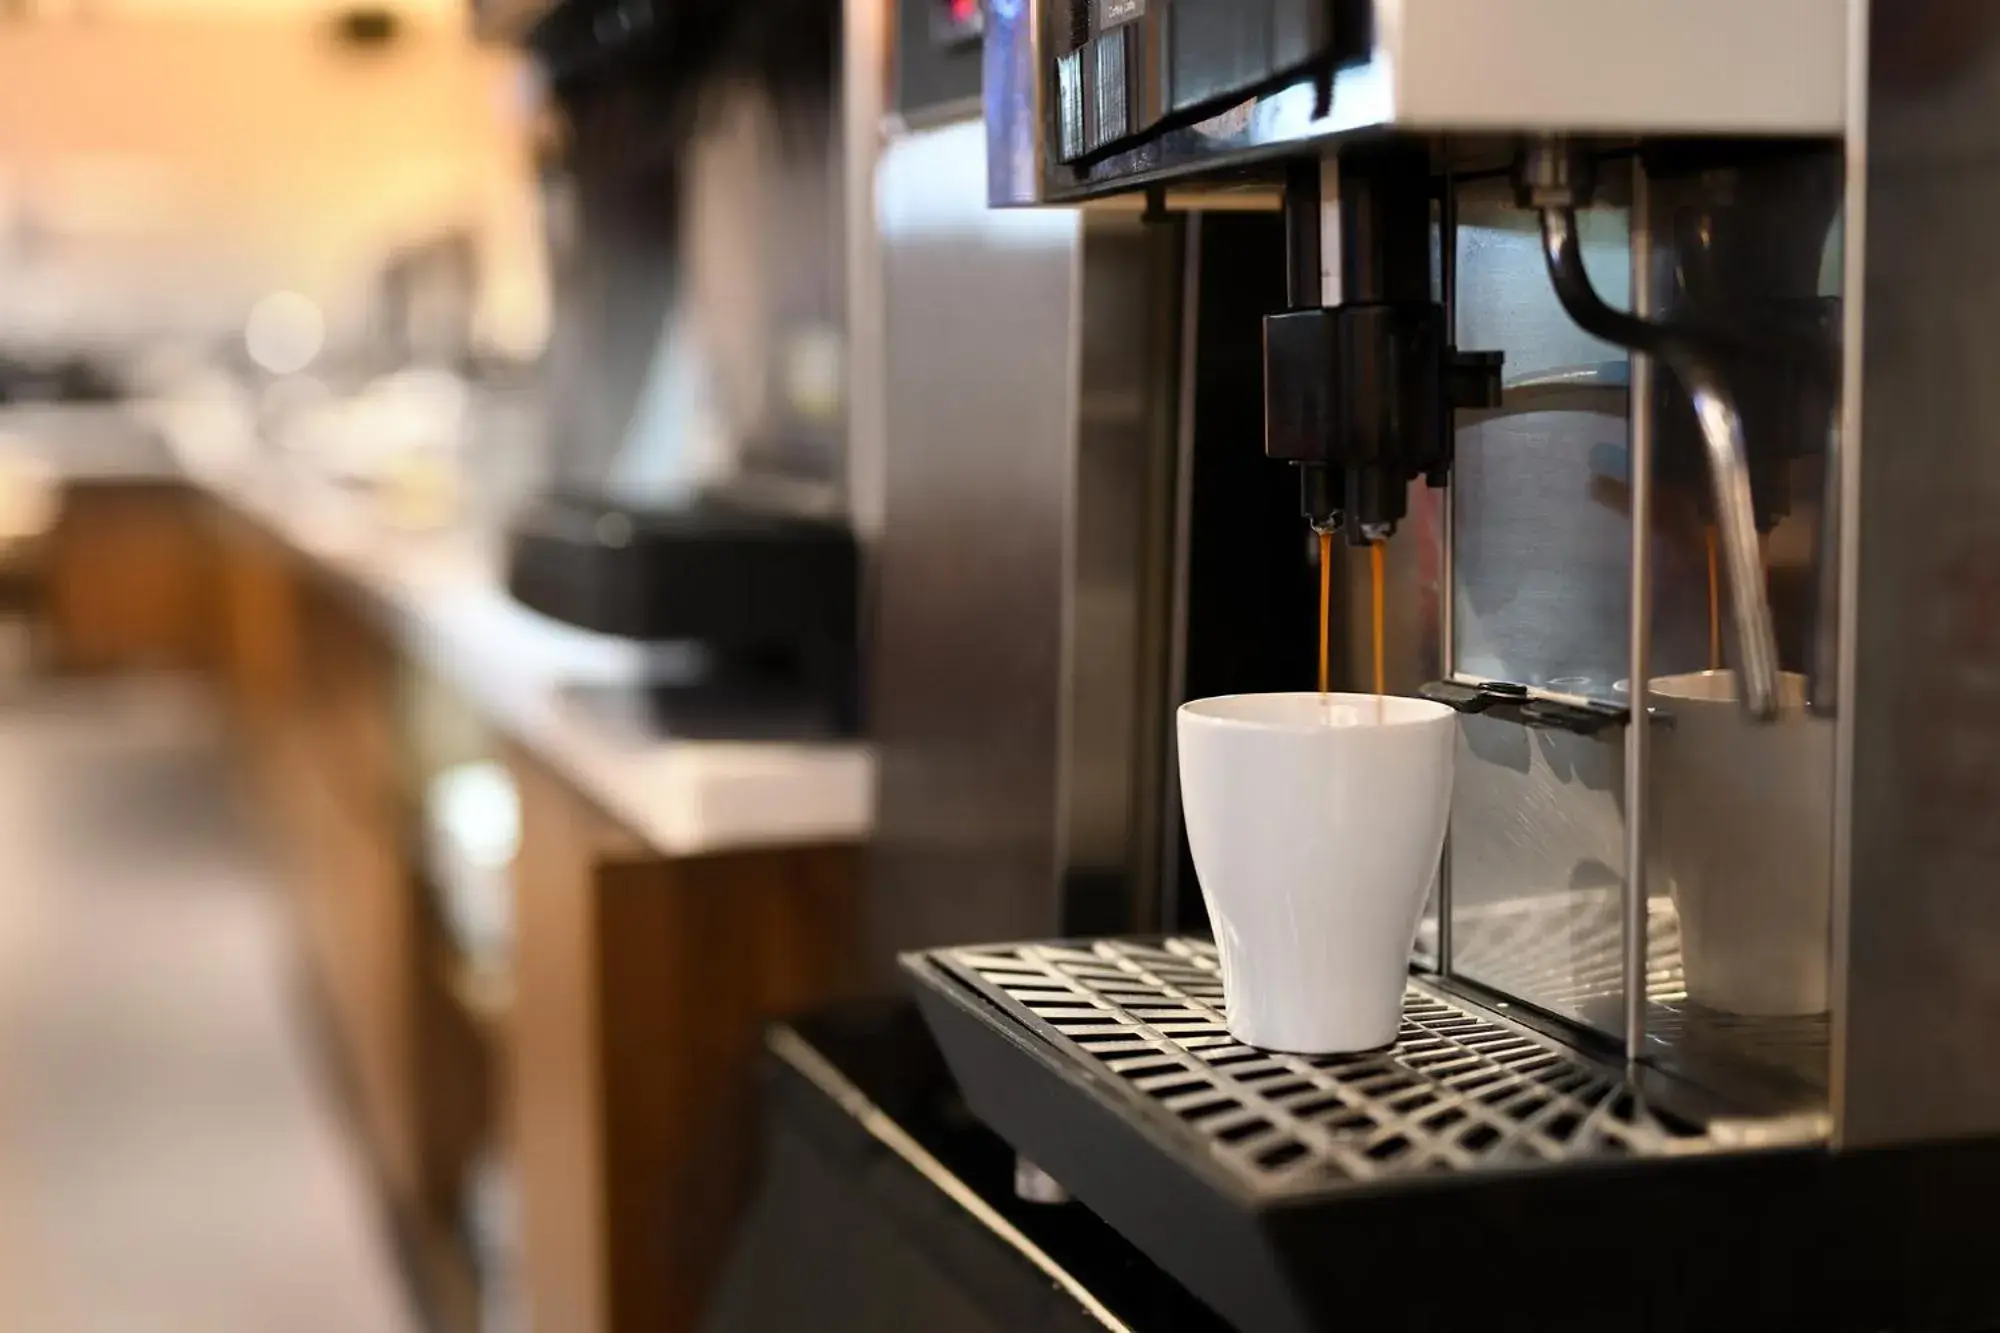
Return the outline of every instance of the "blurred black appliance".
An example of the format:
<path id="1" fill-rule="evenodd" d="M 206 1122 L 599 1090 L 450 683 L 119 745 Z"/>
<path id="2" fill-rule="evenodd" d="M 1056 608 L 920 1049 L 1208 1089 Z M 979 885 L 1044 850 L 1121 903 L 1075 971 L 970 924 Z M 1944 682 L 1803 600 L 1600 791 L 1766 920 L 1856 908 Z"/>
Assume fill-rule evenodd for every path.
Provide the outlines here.
<path id="1" fill-rule="evenodd" d="M 540 502 L 516 522 L 509 590 L 526 606 L 586 629 L 643 641 L 693 643 L 702 648 L 691 669 L 651 684 L 646 705 L 649 721 L 667 734 L 691 738 L 810 738 L 852 735 L 859 726 L 856 632 L 859 548 L 845 523 L 758 513 L 714 501 L 673 509 L 625 511 L 598 501 L 555 496 Z"/>
<path id="2" fill-rule="evenodd" d="M 105 404 L 123 401 L 128 391 L 111 368 L 86 356 L 74 355 L 57 359 L 33 359 L 0 352 L 0 405 L 44 403 L 79 404 Z"/>
<path id="3" fill-rule="evenodd" d="M 859 558 L 846 518 L 839 236 L 833 110 L 839 5 L 831 0 L 688 1 L 674 4 L 564 3 L 544 13 L 526 36 L 550 96 L 543 187 L 556 290 L 549 370 L 549 494 L 518 517 L 512 540 L 510 588 L 537 611 L 586 628 L 651 641 L 693 641 L 703 648 L 698 677 L 653 689 L 653 720 L 679 736 L 850 735 L 858 728 L 856 633 Z"/>

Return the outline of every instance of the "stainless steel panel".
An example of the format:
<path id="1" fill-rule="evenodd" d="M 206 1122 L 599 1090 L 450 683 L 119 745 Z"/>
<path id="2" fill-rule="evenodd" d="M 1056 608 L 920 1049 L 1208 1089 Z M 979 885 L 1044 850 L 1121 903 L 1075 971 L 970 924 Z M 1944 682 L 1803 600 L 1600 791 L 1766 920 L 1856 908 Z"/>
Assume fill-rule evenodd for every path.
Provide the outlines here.
<path id="1" fill-rule="evenodd" d="M 1526 406 L 1462 418 L 1452 497 L 1454 673 L 1615 701 L 1627 662 L 1630 525 L 1623 480 L 1628 417 L 1596 410 L 1541 410 L 1542 396 L 1530 394 Z M 1462 728 L 1450 844 L 1454 973 L 1512 991 L 1519 999 L 1609 1031 L 1616 1030 L 1620 988 L 1603 984 L 1602 931 L 1568 937 L 1576 896 L 1604 895 L 1622 883 L 1624 826 L 1616 793 L 1623 752 L 1616 736 L 1596 740 L 1531 730 L 1510 722 L 1470 717 Z M 1458 345 L 1505 352 L 1507 380 L 1537 382 L 1564 368 L 1623 361 L 1623 355 L 1575 329 L 1550 288 L 1535 228 L 1501 181 L 1463 188 L 1456 256 Z M 1624 210 L 1607 206 L 1585 216 L 1584 253 L 1594 279 L 1612 302 L 1629 301 L 1631 268 Z M 1508 922 L 1545 910 L 1549 942 L 1532 972 L 1519 969 L 1501 945 L 1515 936 Z"/>
<path id="2" fill-rule="evenodd" d="M 1728 585 L 1712 584 L 1701 475 L 1683 437 L 1654 477 L 1647 581 L 1634 581 L 1630 441 L 1635 403 L 1657 435 L 1680 386 L 1641 373 L 1636 394 L 1621 392 L 1610 369 L 1624 358 L 1571 327 L 1552 293 L 1530 222 L 1490 183 L 1463 191 L 1457 265 L 1459 345 L 1504 349 L 1509 385 L 1526 384 L 1499 411 L 1463 423 L 1453 499 L 1454 667 L 1461 675 L 1510 681 L 1609 702 L 1629 701 L 1634 588 L 1649 588 L 1653 617 L 1643 630 L 1653 678 L 1714 666 L 1713 603 Z M 1615 905 L 1624 884 L 1629 837 L 1623 732 L 1587 739 L 1473 718 L 1463 728 L 1451 843 L 1453 969 L 1530 1003 L 1618 1035 L 1636 1026 L 1624 1003 Z M 1603 206 L 1585 220 L 1585 258 L 1608 301 L 1625 306 L 1639 289 L 1656 309 L 1668 303 L 1685 259 L 1671 248 L 1678 213 L 1728 185 L 1706 175 L 1643 193 L 1658 246 L 1633 247 L 1626 209 Z M 1783 514 L 1764 547 L 1789 668 L 1802 668 L 1813 617 L 1812 561 L 1817 525 L 1817 458 L 1806 457 L 1772 470 Z M 1653 857 L 1650 881 L 1631 901 L 1636 922 L 1673 917 L 1673 884 Z M 1805 272 L 1807 299 L 1825 236 L 1804 225 L 1789 272 Z M 1684 1024 L 1668 1021 L 1664 1036 L 1644 1044 L 1649 1056 L 1685 1066 Z M 1540 922 L 1534 968 L 1512 957 L 1523 919 Z M 1811 837 L 1812 821 L 1770 821 Z M 1823 787 L 1824 775 L 1800 773 L 1795 786 Z M 1757 1042 L 1745 1038 L 1742 1060 L 1755 1064 Z M 1548 386 L 1581 380 L 1595 387 L 1557 391 Z M 1678 978 L 1655 977 L 1671 991 Z"/>
<path id="3" fill-rule="evenodd" d="M 883 247 L 887 387 L 885 520 L 878 545 L 873 694 L 881 765 L 878 835 L 871 877 L 871 957 L 885 965 L 899 949 L 970 940 L 1043 936 L 1110 914 L 1105 930 L 1131 924 L 1134 886 L 1157 858 L 1163 838 L 1141 811 L 1157 810 L 1171 561 L 1166 558 L 1175 463 L 1172 435 L 1176 232 L 1124 217 L 987 209 L 983 127 L 972 121 L 894 139 L 884 152 L 877 196 Z"/>
<path id="4" fill-rule="evenodd" d="M 1384 610 L 1384 677 L 1388 692 L 1409 694 L 1444 674 L 1441 604 L 1447 595 L 1443 528 L 1451 502 L 1449 490 L 1435 490 L 1419 480 L 1408 491 L 1408 516 L 1385 547 Z M 1371 559 L 1367 550 L 1337 543 L 1333 617 L 1334 689 L 1373 690 L 1373 596 Z"/>
<path id="5" fill-rule="evenodd" d="M 1649 798 L 1650 761 L 1653 753 L 1651 725 L 1641 724 L 1626 729 L 1620 780 L 1624 803 L 1624 863 L 1626 871 L 1621 904 L 1621 987 L 1623 1006 L 1623 1044 L 1628 1066 L 1635 1066 L 1646 1052 L 1649 1013 L 1647 980 L 1651 917 L 1651 838 L 1657 830 Z M 1650 411 L 1631 413 L 1627 463 L 1631 544 L 1628 571 L 1627 682 L 1650 682 L 1653 678 L 1654 585 L 1652 581 L 1656 419 Z M 1653 233 L 1650 185 L 1642 168 L 1633 170 L 1630 244 L 1633 273 L 1651 274 Z M 1632 402 L 1652 403 L 1657 367 L 1651 356 L 1634 353 L 1629 363 Z M 1650 321 L 1656 312 L 1653 286 L 1643 280 L 1635 284 L 1632 315 Z"/>
<path id="6" fill-rule="evenodd" d="M 866 549 L 882 529 L 886 471 L 884 409 L 886 386 L 882 259 L 883 251 L 877 223 L 876 181 L 883 144 L 882 127 L 889 97 L 892 36 L 888 11 L 881 5 L 849 4 L 843 6 L 841 105 L 847 371 L 847 493 L 850 518 Z"/>
<path id="7" fill-rule="evenodd" d="M 1461 729 L 1451 834 L 1454 971 L 1464 977 L 1508 990 L 1516 998 L 1613 1033 L 1621 1029 L 1616 943 L 1594 927 L 1562 946 L 1577 896 L 1602 896 L 1610 912 L 1623 879 L 1624 826 L 1617 789 L 1623 760 L 1620 742 L 1537 730 L 1499 719 L 1467 718 Z M 1538 968 L 1526 973 L 1489 937 L 1510 938 L 1516 918 L 1538 912 L 1546 913 L 1548 931 Z"/>
<path id="8" fill-rule="evenodd" d="M 1488 419 L 1468 417 L 1459 432 L 1459 463 L 1454 482 L 1456 671 L 1469 676 L 1512 681 L 1611 701 L 1625 672 L 1630 527 L 1624 481 L 1626 416 L 1578 410 L 1503 412 Z M 1623 353 L 1585 335 L 1568 320 L 1551 289 L 1531 216 L 1515 207 L 1505 183 L 1489 183 L 1463 192 L 1458 250 L 1458 345 L 1504 351 L 1508 381 L 1533 380 L 1560 368 L 1624 359 Z M 1586 215 L 1585 261 L 1608 301 L 1624 305 L 1632 288 L 1624 211 L 1607 207 Z"/>
<path id="9" fill-rule="evenodd" d="M 1825 258 L 1837 249 L 1841 158 L 1829 146 L 1802 146 L 1723 169 L 1660 171 L 1649 183 L 1647 297 L 1656 316 L 1737 323 L 1767 347 L 1763 359 L 1738 359 L 1727 372 L 1741 405 L 1761 535 L 1754 574 L 1767 586 L 1779 654 L 1782 718 L 1765 724 L 1727 710 L 1718 718 L 1659 697 L 1646 760 L 1650 902 L 1689 909 L 1677 925 L 1695 993 L 1675 1014 L 1653 1003 L 1647 1014 L 1650 1057 L 1717 1083 L 1736 1070 L 1775 1076 L 1772 1093 L 1792 1107 L 1825 1104 L 1824 1017 L 1747 1017 L 1704 1008 L 1702 1000 L 1766 1012 L 1812 1005 L 1813 977 L 1830 947 L 1825 925 L 1832 888 L 1824 847 L 1832 826 L 1831 722 L 1804 715 L 1798 672 L 1808 669 L 1819 616 L 1817 569 L 1830 393 L 1801 375 L 1779 372 L 1769 353 L 1806 346 L 1792 320 L 1803 314 L 1814 327 L 1841 284 Z M 1663 364 L 1644 395 L 1654 463 L 1651 584 L 1655 606 L 1651 680 L 1734 663 L 1725 615 L 1730 583 L 1707 508 L 1701 445 L 1676 368 Z M 1690 790 L 1729 792 L 1723 812 L 1691 816 Z M 1800 981 L 1798 990 L 1744 985 L 1749 975 Z M 1730 935 L 1717 933 L 1717 901 L 1731 904 Z"/>
<path id="10" fill-rule="evenodd" d="M 1059 166 L 1052 137 L 1060 128 L 1050 94 L 1069 10 L 1061 0 L 994 0 L 989 5 L 984 93 L 994 157 L 993 202 L 1027 204 L 1125 191 L 1160 180 L 1232 169 L 1345 135 L 1393 128 L 1424 133 L 1490 134 L 1504 161 L 1514 135 L 1530 131 L 1783 136 L 1832 134 L 1841 116 L 1844 5 L 1833 0 L 1676 0 L 1608 5 L 1602 0 L 1482 0 L 1479 4 L 1374 0 L 1372 53 L 1340 68 L 1325 99 L 1307 77 L 1224 108 L 1195 125 L 1184 124 L 1085 169 Z"/>
<path id="11" fill-rule="evenodd" d="M 1056 128 L 1050 95 L 1057 45 L 1050 35 L 1069 20 L 1063 0 L 996 0 L 988 5 L 983 94 L 991 155 L 991 200 L 997 205 L 1022 205 L 1132 188 L 1148 178 L 1222 166 L 1314 139 L 1381 124 L 1391 116 L 1392 88 L 1386 64 L 1379 60 L 1340 70 L 1327 116 L 1315 117 L 1317 97 L 1309 82 L 1296 84 L 1250 100 L 1195 127 L 1173 131 L 1160 140 L 1119 155 L 1093 173 L 1103 184 L 1094 185 L 1080 172 L 1059 165 L 1052 135 Z"/>
<path id="12" fill-rule="evenodd" d="M 1167 637 L 1172 617 L 1178 478 L 1175 377 L 1179 362 L 1178 289 L 1184 258 L 1178 226 L 1146 226 L 1129 217 L 1086 216 L 1081 298 L 1080 391 L 1066 648 L 1062 819 L 1065 923 L 1092 929 L 1151 929 L 1158 874 L 1173 661 Z"/>
<path id="13" fill-rule="evenodd" d="M 1865 194 L 1865 219 L 1850 217 L 1849 249 L 1866 281 L 1862 304 L 1849 307 L 1850 362 L 1850 426 L 1845 482 L 1843 679 L 1852 685 L 1841 720 L 1847 794 L 1835 860 L 1850 859 L 1837 916 L 1835 1104 L 1840 1142 L 1853 1148 L 2000 1132 L 2000 965 L 2000 496 L 2000 378 L 1994 374 L 2000 289 L 1993 221 L 2000 213 L 2000 13 L 1976 0 L 1875 6 L 1865 130 Z"/>

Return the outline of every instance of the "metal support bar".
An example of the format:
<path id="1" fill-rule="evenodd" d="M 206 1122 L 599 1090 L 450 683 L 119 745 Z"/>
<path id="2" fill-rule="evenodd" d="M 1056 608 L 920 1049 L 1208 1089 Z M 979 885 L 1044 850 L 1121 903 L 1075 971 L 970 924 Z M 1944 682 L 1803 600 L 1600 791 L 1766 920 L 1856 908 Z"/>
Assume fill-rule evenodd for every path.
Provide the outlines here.
<path id="1" fill-rule="evenodd" d="M 1317 295 L 1321 242 L 1318 218 L 1319 196 L 1319 171 L 1317 162 L 1295 160 L 1287 164 L 1283 193 L 1282 216 L 1285 234 L 1287 307 L 1294 310 L 1311 308 Z"/>
<path id="2" fill-rule="evenodd" d="M 1644 1057 L 1647 1021 L 1647 969 L 1650 921 L 1648 883 L 1648 763 L 1651 741 L 1647 695 L 1651 674 L 1652 598 L 1653 386 L 1655 369 L 1651 356 L 1635 351 L 1632 357 L 1629 432 L 1631 519 L 1628 635 L 1630 704 L 1635 725 L 1626 727 L 1623 776 L 1625 800 L 1624 891 L 1622 906 L 1622 968 L 1625 1049 L 1628 1066 Z M 1652 256 L 1648 182 L 1643 167 L 1634 161 L 1630 237 L 1635 312 L 1642 319 L 1650 312 Z"/>
<path id="3" fill-rule="evenodd" d="M 1342 214 L 1341 175 L 1338 155 L 1330 152 L 1320 159 L 1318 165 L 1320 180 L 1318 305 L 1323 308 L 1337 307 L 1347 296 L 1344 285 L 1345 238 Z"/>
<path id="4" fill-rule="evenodd" d="M 1456 674 L 1455 609 L 1455 526 L 1456 488 L 1447 489 L 1439 497 L 1440 590 L 1438 598 L 1439 614 L 1440 676 L 1449 679 Z M 1445 313 L 1445 330 L 1452 346 L 1459 346 L 1456 237 L 1458 221 L 1457 181 L 1448 168 L 1443 178 L 1438 227 L 1439 243 L 1440 300 Z M 1440 864 L 1436 893 L 1436 972 L 1443 978 L 1453 974 L 1453 869 L 1449 826 Z M 1448 423 L 1448 429 L 1457 430 L 1456 419 Z"/>
<path id="5" fill-rule="evenodd" d="M 1839 714 L 1842 686 L 1840 667 L 1841 597 L 1841 553 L 1845 518 L 1843 500 L 1844 447 L 1842 413 L 1837 407 L 1829 426 L 1824 460 L 1816 573 L 1816 602 L 1807 676 L 1807 705 L 1815 715 L 1831 718 Z"/>

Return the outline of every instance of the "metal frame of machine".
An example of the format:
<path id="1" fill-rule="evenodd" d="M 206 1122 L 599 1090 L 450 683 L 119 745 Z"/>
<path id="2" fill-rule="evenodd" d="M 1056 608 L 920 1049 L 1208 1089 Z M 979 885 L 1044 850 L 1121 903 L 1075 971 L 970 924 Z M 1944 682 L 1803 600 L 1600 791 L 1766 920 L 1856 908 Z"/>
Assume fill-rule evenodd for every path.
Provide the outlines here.
<path id="1" fill-rule="evenodd" d="M 1774 1096 L 1702 1059 L 1682 1014 L 1650 985 L 1658 904 L 1648 895 L 1651 713 L 1620 706 L 1613 691 L 1458 672 L 1453 595 L 1438 599 L 1438 694 L 1491 727 L 1537 729 L 1537 767 L 1613 766 L 1603 801 L 1620 831 L 1610 883 L 1574 887 L 1592 940 L 1613 941 L 1615 1022 L 1529 994 L 1522 970 L 1455 977 L 1450 864 L 1434 929 L 1440 972 L 1417 1003 L 1445 1006 L 1583 1064 L 1709 1134 L 1729 1126 L 1713 1168 L 1626 1143 L 1656 1166 L 1583 1184 L 1564 1163 L 1522 1168 L 1514 1201 L 1572 1220 L 1629 1207 L 1698 1225 L 1703 1210 L 1768 1190 L 1752 1232 L 1822 1222 L 1773 1250 L 1772 1282 L 1797 1284 L 1818 1273 L 1842 1326 L 1983 1327 L 2000 1313 L 1972 1295 L 1968 1251 L 1914 1237 L 1915 1218 L 1874 1215 L 1931 1191 L 1981 1189 L 2000 1141 L 2000 1002 L 1988 961 L 2000 946 L 1992 812 L 2000 726 L 1989 683 L 2000 670 L 1991 514 L 1994 405 L 1978 363 L 2000 277 L 1975 219 L 1989 215 L 2000 27 L 1958 0 L 1888 7 L 1857 0 L 1594 4 L 1586 0 L 1388 0 L 1239 6 L 1235 28 L 1199 0 L 1119 4 L 1012 0 L 989 7 L 986 77 L 988 198 L 996 205 L 1075 203 L 1139 193 L 1158 214 L 1282 182 L 1294 252 L 1291 315 L 1274 308 L 1268 386 L 1291 409 L 1266 440 L 1272 456 L 1306 465 L 1306 515 L 1374 539 L 1405 518 L 1403 482 L 1440 471 L 1423 413 L 1357 410 L 1352 396 L 1285 391 L 1367 337 L 1433 411 L 1491 407 L 1454 343 L 1453 188 L 1442 191 L 1444 335 L 1427 318 L 1338 317 L 1358 212 L 1393 173 L 1374 168 L 1404 145 L 1447 182 L 1503 177 L 1533 228 L 1552 301 L 1589 336 L 1631 354 L 1629 370 L 1535 368 L 1506 389 L 1623 399 L 1631 424 L 1620 452 L 1632 521 L 1623 555 L 1623 680 L 1653 679 L 1659 554 L 1652 518 L 1676 447 L 1695 450 L 1728 581 L 1728 621 L 1748 719 L 1775 713 L 1780 652 L 1805 662 L 1813 708 L 1834 733 L 1829 1014 L 1788 1028 L 1787 1043 L 1825 1049 L 1825 1072 Z M 1228 1048 L 1195 990 L 1158 994 L 1158 947 L 1109 940 L 1095 946 L 988 946 L 914 954 L 905 962 L 977 1110 L 1180 1274 L 1202 1248 L 1115 1179 L 1181 1162 L 1194 1184 L 1179 1204 L 1238 1193 L 1168 1123 L 1203 1126 L 1172 1099 L 1181 1076 Z M 1664 192 L 1803 154 L 1843 158 L 1837 302 L 1810 285 L 1761 293 L 1785 319 L 1731 326 L 1663 301 L 1654 266 L 1677 239 L 1655 232 Z M 1781 644 L 1757 546 L 1772 522 L 1750 445 L 1788 411 L 1796 434 L 1816 433 L 1810 634 Z M 1327 1237 L 1415 1219 L 1420 1197 L 1487 1214 L 1495 1195 L 1473 1189 L 1448 1145 L 1421 1185 L 1324 1181 Z M 1585 263 L 1595 190 L 1608 188 L 1631 221 L 1616 250 L 1631 266 L 1629 314 Z M 1247 1250 L 1201 1290 L 1225 1310 L 1257 1307 Z M 1452 507 L 1410 526 L 1441 541 L 1442 586 L 1453 588 Z M 1233 1091 L 1215 1125 L 1278 1125 Z M 1442 1092 L 1409 1070 L 1430 1110 L 1458 1095 L 1449 1061 Z M 1351 1112 L 1354 1101 L 1287 1065 L 1271 1078 L 1301 1078 Z M 1779 388 L 1743 391 L 1757 358 Z M 1383 452 L 1388 420 L 1419 436 Z M 1709 1092 L 1735 1110 L 1683 1113 Z M 1207 1073 L 1181 1091 L 1197 1103 L 1214 1093 Z M 1135 1047 L 1079 1054 L 1083 1037 Z M 1357 437 L 1317 458 L 1302 443 Z M 1158 1074 L 1167 1098 L 1134 1082 Z M 1405 282 L 1410 309 L 1431 295 Z"/>
<path id="2" fill-rule="evenodd" d="M 1863 128 L 1866 38 L 1862 5 L 1828 3 L 1597 6 L 1566 0 L 1467 5 L 1448 0 L 1325 5 L 1320 58 L 1300 60 L 1297 46 L 1223 43 L 1239 84 L 1219 85 L 1189 31 L 1216 38 L 1216 20 L 1192 3 L 1121 7 L 1114 23 L 1080 5 L 1030 2 L 996 7 L 986 40 L 990 199 L 1000 205 L 1106 196 L 1289 158 L 1285 187 L 1293 254 L 1292 306 L 1266 323 L 1270 455 L 1303 464 L 1308 515 L 1318 524 L 1343 519 L 1356 540 L 1389 531 L 1403 515 L 1402 483 L 1420 473 L 1440 482 L 1451 460 L 1430 451 L 1431 419 L 1411 406 L 1492 407 L 1501 397 L 1478 383 L 1498 367 L 1470 364 L 1424 323 L 1428 288 L 1421 251 L 1394 320 L 1377 289 L 1394 282 L 1395 263 L 1355 249 L 1424 227 L 1425 177 L 1437 170 L 1510 170 L 1520 206 L 1540 222 L 1549 273 L 1564 311 L 1594 337 L 1634 352 L 1629 401 L 1651 403 L 1658 364 L 1689 390 L 1711 465 L 1711 505 L 1722 534 L 1735 652 L 1752 714 L 1775 712 L 1777 650 L 1758 557 L 1742 419 L 1722 364 L 1730 340 L 1681 317 L 1652 313 L 1652 292 L 1635 283 L 1633 315 L 1612 310 L 1593 287 L 1577 246 L 1578 210 L 1593 200 L 1601 153 L 1661 142 L 1684 157 L 1689 143 L 1845 140 Z M 1452 598 L 1442 598 L 1442 696 L 1463 709 L 1586 733 L 1623 721 L 1611 705 L 1562 698 L 1560 690 L 1452 677 Z M 1623 1042 L 1634 1058 L 1647 1051 L 1644 873 L 1626 876 Z M 1625 865 L 1647 865 L 1647 731 L 1623 728 Z M 1129 142 L 1070 131 L 1069 51 L 1089 56 L 1083 101 L 1131 132 Z M 1649 514 L 1653 493 L 1653 412 L 1634 409 L 1629 455 L 1633 513 Z M 1649 679 L 1652 582 L 1632 578 L 1628 679 Z M 1815 706 L 1838 715 L 1836 635 L 1816 635 L 1811 670 Z M 1649 264 L 1646 150 L 1633 174 L 1633 268 Z M 1823 523 L 1820 607 L 1837 606 L 1841 524 Z M 1407 375 L 1403 388 L 1337 384 L 1340 364 L 1387 366 Z M 1831 434 L 1829 497 L 1853 448 L 1853 426 Z M 1633 522 L 1630 569 L 1651 569 L 1651 524 Z M 1308 453 L 1326 444 L 1346 469 L 1348 495 Z M 1830 379 L 1835 355 L 1814 345 L 1796 356 Z M 1859 301 L 1848 301 L 1846 344 L 1860 342 Z M 1246 65 L 1243 49 L 1271 50 L 1275 68 Z M 1184 106 L 1177 90 L 1203 86 L 1208 100 Z M 1415 436 L 1384 445 L 1383 422 Z M 1859 235 L 1859 208 L 1849 199 L 1849 237 Z M 1375 341 L 1365 356 L 1345 349 L 1358 337 Z M 1115 38 L 1127 60 L 1098 55 Z M 1090 79 L 1118 79 L 1115 97 Z"/>

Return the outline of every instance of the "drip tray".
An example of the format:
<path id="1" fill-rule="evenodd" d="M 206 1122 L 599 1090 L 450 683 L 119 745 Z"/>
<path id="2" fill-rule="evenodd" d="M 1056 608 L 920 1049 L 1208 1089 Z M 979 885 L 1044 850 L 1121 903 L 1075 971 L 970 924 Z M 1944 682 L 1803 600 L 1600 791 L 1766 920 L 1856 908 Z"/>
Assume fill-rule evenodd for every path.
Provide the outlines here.
<path id="1" fill-rule="evenodd" d="M 1825 1116 L 1754 1120 L 1667 1112 L 1612 1067 L 1498 1015 L 1413 981 L 1395 1047 L 1357 1056 L 1299 1057 L 1245 1048 L 1226 1032 L 1219 967 L 1212 944 L 1180 940 L 1009 945 L 941 950 L 904 958 L 925 1014 L 975 1114 L 1233 1322 L 1247 1330 L 1306 1330 L 1357 1318 L 1368 1327 L 1580 1327 L 1620 1318 L 1666 1326 L 1726 1297 L 1701 1267 L 1731 1227 L 1732 1197 L 1748 1190 L 1769 1201 L 1792 1197 L 1785 1182 L 1810 1175 Z M 1617 1242 L 1568 1282 L 1583 1299 L 1556 1309 L 1531 1300 L 1512 1265 L 1547 1264 L 1553 1242 L 1580 1256 Z M 1397 1291 L 1397 1302 L 1353 1304 L 1359 1285 Z M 1507 1313 L 1507 1288 L 1523 1293 L 1518 1320 Z"/>

